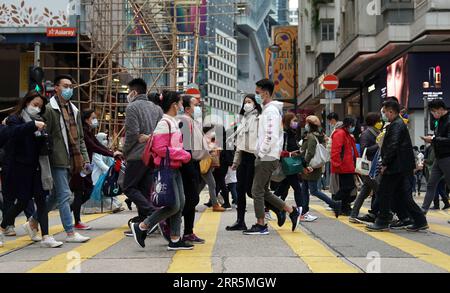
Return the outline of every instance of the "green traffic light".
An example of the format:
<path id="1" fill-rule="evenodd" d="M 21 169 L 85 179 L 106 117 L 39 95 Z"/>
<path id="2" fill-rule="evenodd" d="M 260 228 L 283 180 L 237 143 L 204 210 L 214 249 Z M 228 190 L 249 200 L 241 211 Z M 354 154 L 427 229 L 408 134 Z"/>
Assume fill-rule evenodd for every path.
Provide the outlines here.
<path id="1" fill-rule="evenodd" d="M 38 84 L 37 86 L 36 84 L 35 89 L 38 93 L 39 91 L 40 93 L 41 89 Z"/>

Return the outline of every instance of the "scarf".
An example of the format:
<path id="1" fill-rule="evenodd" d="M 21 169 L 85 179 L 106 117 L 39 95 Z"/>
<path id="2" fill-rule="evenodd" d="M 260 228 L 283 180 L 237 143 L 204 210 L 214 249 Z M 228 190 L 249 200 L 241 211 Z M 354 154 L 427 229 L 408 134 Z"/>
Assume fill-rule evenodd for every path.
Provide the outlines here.
<path id="1" fill-rule="evenodd" d="M 53 180 L 51 172 L 49 157 L 46 155 L 40 155 L 39 158 L 39 163 L 41 171 L 41 179 L 42 185 L 44 190 L 48 191 L 52 190 L 53 186 Z M 22 111 L 21 115 L 25 122 L 30 122 L 36 120 L 40 120 L 40 117 L 36 115 L 34 116 L 29 115 L 29 114 L 26 110 L 22 110 Z"/>
<path id="2" fill-rule="evenodd" d="M 58 99 L 56 99 L 61 110 L 65 124 L 68 137 L 68 143 L 71 167 L 71 174 L 77 174 L 81 172 L 84 164 L 84 160 L 80 151 L 78 144 L 78 129 L 75 120 L 74 114 L 70 106 L 70 102 L 65 105 L 66 106 L 61 105 Z"/>

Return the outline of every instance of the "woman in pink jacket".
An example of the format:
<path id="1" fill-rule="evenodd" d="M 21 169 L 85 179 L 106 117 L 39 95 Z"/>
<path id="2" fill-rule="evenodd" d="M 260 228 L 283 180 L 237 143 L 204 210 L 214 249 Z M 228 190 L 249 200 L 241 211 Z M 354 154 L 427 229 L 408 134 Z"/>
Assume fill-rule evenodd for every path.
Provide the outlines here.
<path id="1" fill-rule="evenodd" d="M 170 168 L 173 169 L 173 188 L 176 199 L 174 206 L 163 208 L 154 212 L 141 223 L 136 223 L 131 226 L 135 240 L 141 247 L 145 247 L 145 239 L 147 235 L 147 230 L 154 226 L 163 220 L 168 219 L 170 226 L 170 241 L 168 246 L 168 250 L 186 250 L 193 249 L 193 245 L 183 241 L 180 236 L 181 218 L 185 200 L 182 178 L 179 168 L 184 164 L 189 162 L 191 158 L 191 154 L 183 149 L 182 133 L 179 127 L 179 122 L 175 117 L 179 111 L 183 109 L 181 96 L 177 92 L 165 91 L 160 95 L 160 105 L 164 113 L 163 117 L 158 123 L 153 133 L 152 152 L 154 156 L 154 163 L 157 168 L 160 166 L 161 162 L 166 156 L 167 149 L 169 150 L 170 162 Z"/>

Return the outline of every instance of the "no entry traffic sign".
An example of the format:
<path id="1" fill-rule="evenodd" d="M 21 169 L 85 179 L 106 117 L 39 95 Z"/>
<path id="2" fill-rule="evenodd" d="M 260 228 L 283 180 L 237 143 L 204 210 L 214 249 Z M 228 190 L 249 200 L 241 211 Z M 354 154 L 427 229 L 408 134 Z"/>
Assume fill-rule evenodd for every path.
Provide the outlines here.
<path id="1" fill-rule="evenodd" d="M 326 90 L 331 91 L 335 91 L 339 86 L 339 80 L 337 76 L 335 75 L 326 75 L 323 81 L 323 86 Z"/>

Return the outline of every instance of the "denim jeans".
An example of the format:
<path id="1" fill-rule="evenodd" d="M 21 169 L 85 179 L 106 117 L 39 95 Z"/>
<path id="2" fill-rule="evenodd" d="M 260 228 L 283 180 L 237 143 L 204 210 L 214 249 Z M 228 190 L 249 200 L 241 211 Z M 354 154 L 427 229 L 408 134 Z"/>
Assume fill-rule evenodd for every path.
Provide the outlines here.
<path id="1" fill-rule="evenodd" d="M 433 165 L 427 185 L 427 189 L 425 197 L 422 206 L 422 210 L 428 211 L 432 202 L 436 195 L 438 185 L 442 177 L 444 176 L 446 184 L 450 186 L 450 157 L 447 158 L 437 159 Z"/>
<path id="2" fill-rule="evenodd" d="M 54 182 L 54 189 L 47 198 L 47 207 L 50 212 L 55 206 L 57 203 L 62 224 L 67 234 L 73 232 L 73 223 L 71 210 L 70 205 L 71 190 L 69 186 L 69 169 L 65 168 L 51 168 L 52 175 Z"/>
<path id="3" fill-rule="evenodd" d="M 329 197 L 318 189 L 318 181 L 310 181 L 304 180 L 302 186 L 303 202 L 304 202 L 302 206 L 302 214 L 308 213 L 309 209 L 309 199 L 310 201 L 309 195 L 310 193 L 325 202 L 332 208 L 336 207 L 336 202 Z"/>
<path id="4" fill-rule="evenodd" d="M 181 222 L 182 212 L 184 208 L 185 202 L 185 197 L 183 185 L 182 176 L 179 170 L 173 170 L 173 176 L 172 178 L 173 188 L 175 195 L 175 204 L 172 206 L 163 208 L 154 212 L 148 217 L 144 221 L 145 224 L 151 227 L 168 218 L 171 232 L 171 236 L 180 236 L 181 228 Z"/>

